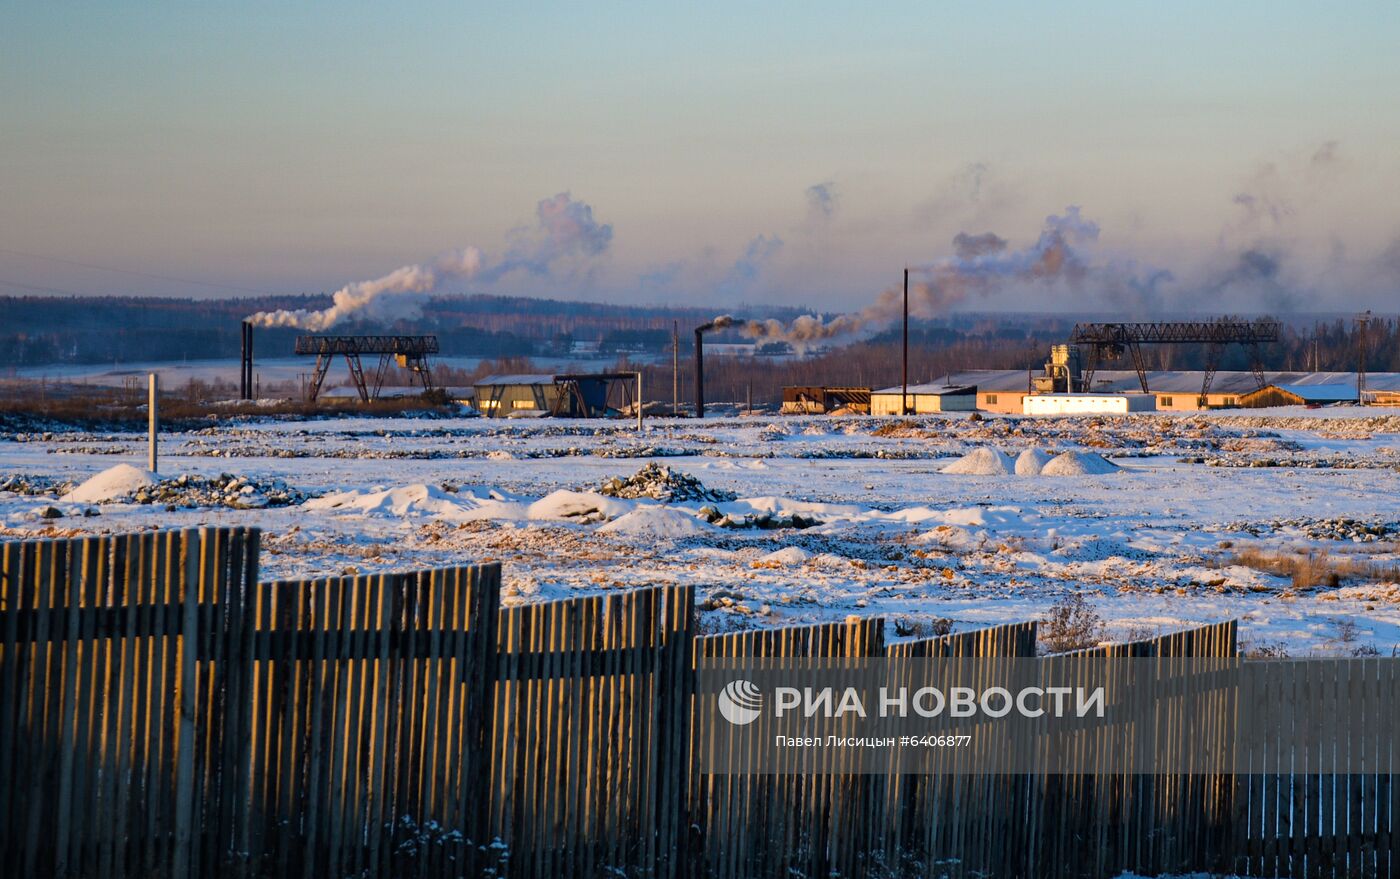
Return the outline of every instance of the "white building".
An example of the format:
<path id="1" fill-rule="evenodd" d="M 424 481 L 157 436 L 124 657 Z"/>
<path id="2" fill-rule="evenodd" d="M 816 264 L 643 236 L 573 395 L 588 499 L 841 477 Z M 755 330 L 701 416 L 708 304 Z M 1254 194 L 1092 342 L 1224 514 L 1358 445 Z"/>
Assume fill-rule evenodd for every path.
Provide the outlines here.
<path id="1" fill-rule="evenodd" d="M 946 412 L 975 410 L 977 405 L 977 386 L 921 384 L 908 386 L 907 401 L 909 414 L 931 414 Z M 871 415 L 897 415 L 904 414 L 905 397 L 903 387 L 894 387 L 871 392 Z"/>
<path id="2" fill-rule="evenodd" d="M 1097 414 L 1122 414 L 1132 412 L 1156 411 L 1156 396 L 1152 394 L 1134 393 L 1112 394 L 1082 393 L 1062 393 L 1058 394 L 1027 394 L 1022 398 L 1023 414 L 1030 415 Z"/>

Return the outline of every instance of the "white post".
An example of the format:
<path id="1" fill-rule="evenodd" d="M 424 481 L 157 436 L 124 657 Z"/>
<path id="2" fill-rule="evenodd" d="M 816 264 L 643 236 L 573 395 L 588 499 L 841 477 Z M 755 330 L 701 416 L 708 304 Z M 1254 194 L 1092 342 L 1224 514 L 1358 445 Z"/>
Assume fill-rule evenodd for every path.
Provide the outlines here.
<path id="1" fill-rule="evenodd" d="M 643 429 L 643 411 L 642 388 L 642 373 L 640 370 L 636 372 L 636 395 L 637 417 L 637 429 L 640 433 Z"/>
<path id="2" fill-rule="evenodd" d="M 148 469 L 153 473 L 157 472 L 158 463 L 157 458 L 158 410 L 158 394 L 159 382 L 157 373 L 149 373 L 148 423 Z"/>

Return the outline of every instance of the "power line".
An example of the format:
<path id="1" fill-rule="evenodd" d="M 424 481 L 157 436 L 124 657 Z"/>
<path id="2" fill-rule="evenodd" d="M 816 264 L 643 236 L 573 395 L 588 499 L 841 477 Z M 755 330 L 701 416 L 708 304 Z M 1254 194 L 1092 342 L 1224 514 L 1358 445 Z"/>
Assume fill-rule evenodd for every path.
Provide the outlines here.
<path id="1" fill-rule="evenodd" d="M 180 277 L 119 268 L 94 264 L 46 255 L 13 250 L 6 248 L 0 248 L 0 253 L 92 270 L 200 286 L 215 289 L 227 290 L 268 296 L 279 295 L 270 291 Z M 11 286 L 26 287 L 27 285 L 11 282 L 4 282 Z M 88 295 L 75 293 L 72 295 Z"/>
<path id="2" fill-rule="evenodd" d="M 92 295 L 65 289 L 27 284 L 3 279 L 0 279 L 0 286 L 9 287 L 33 292 L 50 293 L 83 297 Z"/>

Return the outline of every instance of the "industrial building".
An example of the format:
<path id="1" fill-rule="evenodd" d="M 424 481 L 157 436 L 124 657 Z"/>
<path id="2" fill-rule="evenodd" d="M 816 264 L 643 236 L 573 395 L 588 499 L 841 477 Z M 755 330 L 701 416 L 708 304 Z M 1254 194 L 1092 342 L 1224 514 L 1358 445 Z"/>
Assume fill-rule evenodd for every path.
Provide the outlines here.
<path id="1" fill-rule="evenodd" d="M 1074 393 L 1028 394 L 1022 398 L 1024 415 L 1116 414 L 1156 411 L 1156 399 L 1153 394 L 1133 393 L 1117 393 L 1113 394 L 1078 392 Z"/>
<path id="2" fill-rule="evenodd" d="M 531 374 L 495 375 L 476 380 L 474 389 L 478 408 L 486 417 L 606 417 L 620 414 L 635 407 L 636 373 L 596 373 L 592 374 Z"/>
<path id="3" fill-rule="evenodd" d="M 869 414 L 871 407 L 871 389 L 867 387 L 788 386 L 783 388 L 783 397 L 781 409 L 782 414 L 819 414 L 836 413 L 847 414 L 854 413 Z"/>
<path id="4" fill-rule="evenodd" d="M 1239 406 L 1246 408 L 1265 408 L 1275 406 L 1353 404 L 1360 402 L 1355 384 L 1281 384 L 1271 383 L 1240 398 Z"/>
<path id="5" fill-rule="evenodd" d="M 875 415 L 926 414 L 971 411 L 976 410 L 978 388 L 974 385 L 936 384 L 909 385 L 907 390 L 901 386 L 872 391 L 870 397 L 870 414 Z"/>

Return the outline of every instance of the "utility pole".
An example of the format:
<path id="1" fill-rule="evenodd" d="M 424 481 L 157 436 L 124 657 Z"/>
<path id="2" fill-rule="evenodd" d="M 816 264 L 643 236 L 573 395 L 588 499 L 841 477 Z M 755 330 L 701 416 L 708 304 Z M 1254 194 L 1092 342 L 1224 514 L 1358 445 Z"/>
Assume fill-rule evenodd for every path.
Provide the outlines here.
<path id="1" fill-rule="evenodd" d="M 149 373 L 148 415 L 148 470 L 154 473 L 158 472 L 157 440 L 159 419 L 158 405 L 159 382 L 157 373 Z"/>
<path id="2" fill-rule="evenodd" d="M 678 320 L 674 320 L 673 325 L 673 403 L 671 414 L 676 418 L 679 414 L 679 341 Z"/>
<path id="3" fill-rule="evenodd" d="M 909 271 L 906 265 L 904 270 L 903 281 L 903 339 L 901 415 L 909 415 L 908 396 L 908 362 L 909 344 L 908 340 L 909 320 L 909 302 L 908 298 L 909 284 Z"/>
<path id="4" fill-rule="evenodd" d="M 643 411 L 642 380 L 643 371 L 639 370 L 635 372 L 636 384 L 637 427 L 639 434 L 643 429 Z"/>
<path id="5" fill-rule="evenodd" d="M 1369 310 L 1361 314 L 1357 315 L 1354 320 L 1354 333 L 1357 338 L 1358 361 L 1357 366 L 1357 380 L 1358 402 L 1362 401 L 1366 387 L 1367 349 L 1368 345 L 1369 327 L 1373 315 Z"/>

